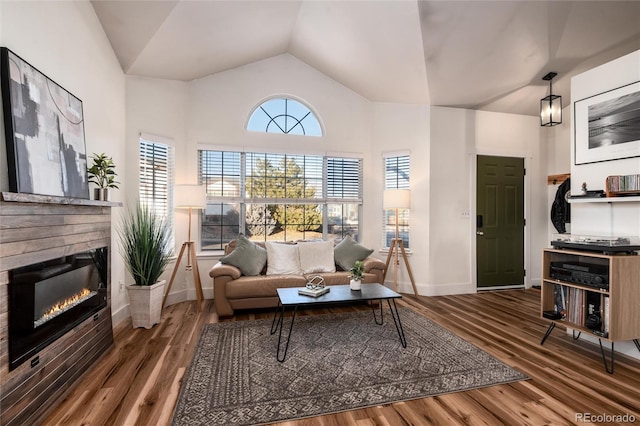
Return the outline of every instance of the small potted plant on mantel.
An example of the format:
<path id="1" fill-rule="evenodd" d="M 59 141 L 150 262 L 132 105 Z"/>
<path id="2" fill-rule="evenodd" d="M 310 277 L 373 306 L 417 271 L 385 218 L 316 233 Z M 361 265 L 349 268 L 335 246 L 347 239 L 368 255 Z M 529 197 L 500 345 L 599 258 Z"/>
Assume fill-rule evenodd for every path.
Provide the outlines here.
<path id="1" fill-rule="evenodd" d="M 364 277 L 364 261 L 356 261 L 353 266 L 350 270 L 351 276 L 350 285 L 350 289 L 355 291 L 361 290 L 361 284 Z"/>
<path id="2" fill-rule="evenodd" d="M 99 154 L 93 154 L 91 157 L 93 163 L 91 167 L 87 169 L 89 176 L 89 182 L 96 184 L 99 188 L 94 188 L 94 199 L 97 200 L 108 201 L 110 197 L 109 190 L 111 188 L 118 189 L 118 182 L 114 179 L 117 175 L 115 171 L 115 165 L 111 157 L 109 157 L 104 153 Z"/>
<path id="3" fill-rule="evenodd" d="M 169 226 L 165 220 L 155 215 L 149 208 L 138 203 L 135 209 L 124 216 L 118 232 L 121 242 L 121 253 L 127 269 L 134 279 L 135 284 L 126 287 L 128 292 L 131 317 L 134 328 L 143 327 L 147 329 L 160 322 L 164 292 L 166 280 L 159 281 L 169 262 L 171 255 Z"/>

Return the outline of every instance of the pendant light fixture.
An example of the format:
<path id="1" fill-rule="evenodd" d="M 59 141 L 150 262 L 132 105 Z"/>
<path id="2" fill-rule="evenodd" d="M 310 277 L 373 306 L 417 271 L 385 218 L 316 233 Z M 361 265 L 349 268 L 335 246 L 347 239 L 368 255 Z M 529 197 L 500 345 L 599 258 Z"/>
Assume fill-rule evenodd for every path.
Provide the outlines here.
<path id="1" fill-rule="evenodd" d="M 549 95 L 541 99 L 540 106 L 541 126 L 548 127 L 560 124 L 562 123 L 562 98 L 558 95 L 553 95 L 552 90 L 552 79 L 558 75 L 554 72 L 550 72 L 542 78 L 544 79 L 542 80 L 549 81 Z"/>

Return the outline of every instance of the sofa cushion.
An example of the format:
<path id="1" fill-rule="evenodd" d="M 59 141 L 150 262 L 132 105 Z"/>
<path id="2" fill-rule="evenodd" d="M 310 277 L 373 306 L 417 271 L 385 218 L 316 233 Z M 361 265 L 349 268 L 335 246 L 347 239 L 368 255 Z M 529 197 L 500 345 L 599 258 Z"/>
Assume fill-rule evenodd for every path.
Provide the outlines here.
<path id="1" fill-rule="evenodd" d="M 291 244 L 272 242 L 266 242 L 265 244 L 267 252 L 267 275 L 302 275 L 302 271 L 300 265 L 299 253 L 297 244 Z"/>
<path id="2" fill-rule="evenodd" d="M 327 272 L 335 272 L 334 249 L 334 243 L 331 241 L 314 241 L 312 242 L 299 242 L 298 246 L 300 262 L 300 266 L 303 274 Z"/>
<path id="3" fill-rule="evenodd" d="M 255 276 L 260 274 L 267 260 L 267 251 L 245 237 L 244 235 L 240 234 L 235 245 L 233 251 L 219 259 L 221 263 L 225 263 L 235 266 L 240 269 L 243 274 L 249 276 Z"/>
<path id="4" fill-rule="evenodd" d="M 226 290 L 226 297 L 230 299 L 256 298 L 269 297 L 277 297 L 277 288 L 300 287 L 304 287 L 307 281 L 302 275 L 261 275 L 254 277 L 241 277 L 238 279 L 227 283 Z"/>
<path id="5" fill-rule="evenodd" d="M 355 261 L 363 260 L 373 253 L 373 249 L 369 249 L 357 243 L 351 236 L 347 235 L 340 243 L 336 245 L 334 251 L 335 263 L 345 271 L 349 271 L 354 265 Z"/>

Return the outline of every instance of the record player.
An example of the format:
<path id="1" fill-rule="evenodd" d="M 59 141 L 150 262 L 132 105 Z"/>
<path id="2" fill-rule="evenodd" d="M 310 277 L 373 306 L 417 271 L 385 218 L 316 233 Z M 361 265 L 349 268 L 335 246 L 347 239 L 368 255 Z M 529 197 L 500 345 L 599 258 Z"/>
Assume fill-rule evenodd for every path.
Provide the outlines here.
<path id="1" fill-rule="evenodd" d="M 554 234 L 550 245 L 555 248 L 562 248 L 600 252 L 607 254 L 638 254 L 637 251 L 640 250 L 640 238 L 627 236 L 599 236 L 587 235 L 565 234 Z"/>

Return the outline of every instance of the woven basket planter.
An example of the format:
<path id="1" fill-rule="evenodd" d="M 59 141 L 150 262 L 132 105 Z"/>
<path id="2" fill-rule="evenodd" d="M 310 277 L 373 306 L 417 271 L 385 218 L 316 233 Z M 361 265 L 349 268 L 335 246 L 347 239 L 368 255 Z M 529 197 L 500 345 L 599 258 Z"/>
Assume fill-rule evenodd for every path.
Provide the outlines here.
<path id="1" fill-rule="evenodd" d="M 134 328 L 142 327 L 146 329 L 150 329 L 156 324 L 160 322 L 162 309 L 162 303 L 166 281 L 162 280 L 151 286 L 143 286 L 131 285 L 126 287 L 128 292 L 129 300 L 129 305 L 132 322 Z"/>

